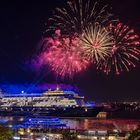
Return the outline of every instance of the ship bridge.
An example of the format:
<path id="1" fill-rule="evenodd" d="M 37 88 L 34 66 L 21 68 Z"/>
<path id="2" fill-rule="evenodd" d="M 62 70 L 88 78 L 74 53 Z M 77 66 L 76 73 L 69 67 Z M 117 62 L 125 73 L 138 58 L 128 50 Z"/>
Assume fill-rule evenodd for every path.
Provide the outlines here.
<path id="1" fill-rule="evenodd" d="M 49 95 L 64 95 L 65 94 L 63 90 L 60 90 L 57 86 L 56 90 L 52 90 L 50 89 L 47 91 L 42 94 L 46 96 Z"/>

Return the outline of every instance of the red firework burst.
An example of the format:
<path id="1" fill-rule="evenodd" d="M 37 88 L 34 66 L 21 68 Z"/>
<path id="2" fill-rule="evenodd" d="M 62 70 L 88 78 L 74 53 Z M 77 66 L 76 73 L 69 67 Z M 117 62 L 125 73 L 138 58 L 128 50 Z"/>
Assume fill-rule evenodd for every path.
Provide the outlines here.
<path id="1" fill-rule="evenodd" d="M 136 62 L 139 61 L 140 49 L 140 39 L 138 35 L 137 35 L 133 29 L 131 29 L 127 26 L 120 22 L 116 22 L 118 23 L 111 23 L 109 26 L 109 30 L 112 34 L 114 38 L 114 45 L 112 49 L 112 55 L 109 57 L 104 61 L 98 64 L 97 69 L 103 70 L 106 74 L 113 73 L 117 74 L 117 75 L 124 71 L 130 71 L 131 68 L 136 66 Z"/>
<path id="2" fill-rule="evenodd" d="M 50 47 L 43 53 L 43 57 L 42 58 L 44 61 L 56 75 L 63 77 L 67 76 L 69 77 L 73 77 L 75 74 L 83 71 L 86 70 L 89 64 L 89 62 L 83 57 L 82 52 L 81 46 L 80 43 L 80 39 L 77 37 L 71 37 L 73 38 L 67 37 L 59 37 L 59 38 L 51 40 L 51 47 Z M 48 45 L 49 41 L 47 44 Z"/>

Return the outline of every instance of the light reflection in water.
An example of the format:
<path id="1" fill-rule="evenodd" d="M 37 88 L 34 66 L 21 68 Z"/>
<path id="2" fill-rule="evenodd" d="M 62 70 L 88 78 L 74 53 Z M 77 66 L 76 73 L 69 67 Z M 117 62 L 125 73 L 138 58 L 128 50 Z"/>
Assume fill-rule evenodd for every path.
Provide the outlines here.
<path id="1" fill-rule="evenodd" d="M 92 118 L 61 118 L 62 122 L 67 123 L 65 124 L 69 127 L 68 128 L 72 129 L 89 130 L 117 130 L 115 129 L 122 131 L 131 131 L 137 128 L 140 124 L 140 120 L 127 120 L 115 119 L 99 120 Z M 0 117 L 0 119 L 5 119 L 9 121 L 8 124 L 9 125 L 17 124 L 18 123 L 23 121 L 24 119 L 24 117 Z"/>
<path id="2" fill-rule="evenodd" d="M 62 121 L 66 123 L 69 128 L 74 129 L 91 130 L 109 130 L 107 131 L 117 130 L 115 129 L 122 131 L 131 131 L 137 128 L 140 124 L 140 120 L 126 120 L 116 119 L 104 120 L 100 120 L 89 118 L 78 118 L 80 119 L 74 118 L 65 118 L 67 119 L 62 119 Z"/>

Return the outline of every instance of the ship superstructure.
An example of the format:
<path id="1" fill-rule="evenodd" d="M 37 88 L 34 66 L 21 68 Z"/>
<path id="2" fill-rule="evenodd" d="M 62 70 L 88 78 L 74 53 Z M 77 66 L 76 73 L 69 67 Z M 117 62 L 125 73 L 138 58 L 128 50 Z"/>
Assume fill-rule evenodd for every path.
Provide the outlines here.
<path id="1" fill-rule="evenodd" d="M 11 107 L 15 106 L 16 107 L 20 106 L 21 107 L 25 106 L 40 107 L 76 107 L 83 106 L 85 105 L 84 101 L 84 97 L 80 96 L 72 91 L 64 91 L 57 88 L 58 89 L 54 90 L 49 89 L 48 91 L 42 93 L 32 93 L 28 94 L 23 92 L 24 93 L 18 94 L 7 94 L 2 97 L 0 101 L 1 107 Z"/>
<path id="2" fill-rule="evenodd" d="M 48 91 L 41 93 L 26 93 L 23 91 L 22 90 L 21 94 L 7 94 L 1 95 L 0 100 L 0 115 L 8 115 L 25 116 L 30 115 L 37 116 L 35 115 L 48 116 L 69 117 L 93 117 L 97 115 L 102 109 L 101 107 L 91 106 L 87 106 L 85 102 L 84 101 L 84 97 L 82 96 L 80 96 L 76 93 L 72 91 L 64 91 L 58 88 L 57 88 L 54 90 L 49 89 Z"/>

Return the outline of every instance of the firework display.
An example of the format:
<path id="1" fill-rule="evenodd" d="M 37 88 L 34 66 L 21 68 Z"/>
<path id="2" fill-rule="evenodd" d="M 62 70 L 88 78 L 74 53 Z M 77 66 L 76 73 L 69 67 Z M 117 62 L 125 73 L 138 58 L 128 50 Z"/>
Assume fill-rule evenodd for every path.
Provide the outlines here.
<path id="1" fill-rule="evenodd" d="M 137 35 L 133 29 L 131 29 L 127 26 L 120 22 L 112 24 L 109 25 L 109 29 L 112 34 L 114 38 L 114 45 L 112 48 L 111 56 L 109 57 L 104 61 L 100 63 L 99 63 L 97 68 L 103 70 L 106 74 L 110 74 L 108 73 L 112 72 L 116 74 L 119 74 L 124 71 L 130 71 L 131 68 L 136 66 L 135 64 L 138 60 L 139 62 L 140 51 L 139 47 L 140 43 L 140 39 L 138 35 Z"/>
<path id="2" fill-rule="evenodd" d="M 99 25 L 100 24 L 97 24 L 90 26 L 85 29 L 83 33 L 81 38 L 82 42 L 83 50 L 84 50 L 84 54 L 88 59 L 89 60 L 95 63 L 99 63 L 102 59 L 103 60 L 105 61 L 107 57 L 109 57 L 111 54 L 112 47 L 114 43 L 113 42 L 113 38 L 110 34 L 110 32 L 109 32 L 105 29 L 106 28 Z"/>
<path id="3" fill-rule="evenodd" d="M 71 0 L 69 1 L 68 1 L 66 6 L 62 8 L 56 8 L 55 14 L 54 14 L 52 18 L 49 19 L 50 24 L 51 23 L 47 31 L 53 30 L 54 31 L 58 29 L 60 29 L 61 30 L 63 34 L 71 35 L 76 34 L 81 34 L 85 28 L 91 24 L 95 23 L 99 23 L 104 24 L 113 16 L 105 9 L 107 9 L 107 5 L 101 7 L 99 3 L 92 0 Z"/>
<path id="4" fill-rule="evenodd" d="M 51 71 L 55 72 L 56 75 L 63 77 L 73 77 L 74 75 L 75 74 L 81 72 L 87 68 L 89 64 L 89 63 L 82 54 L 82 51 L 79 38 L 75 37 L 70 38 L 68 37 L 61 37 L 58 39 L 54 39 L 52 44 L 52 40 L 51 43 L 52 46 L 45 51 L 42 56 L 43 56 L 42 58 L 46 64 L 50 67 Z"/>
<path id="5" fill-rule="evenodd" d="M 40 66 L 48 66 L 56 75 L 62 77 L 68 77 L 72 78 L 76 74 L 86 71 L 88 68 L 93 66 L 107 74 L 115 74 L 119 75 L 121 73 L 125 71 L 130 71 L 133 66 L 134 68 L 139 60 L 140 52 L 140 39 L 133 29 L 131 29 L 127 26 L 122 23 L 118 20 L 112 20 L 112 15 L 108 11 L 107 6 L 101 7 L 98 2 L 91 0 L 69 0 L 64 8 L 56 8 L 55 13 L 48 21 L 48 26 L 46 31 L 47 35 L 51 33 L 50 37 L 44 37 L 41 46 L 41 51 L 38 57 Z"/>

